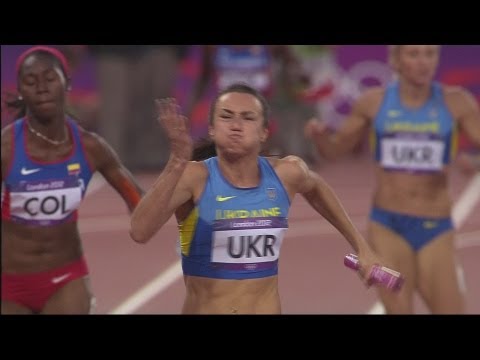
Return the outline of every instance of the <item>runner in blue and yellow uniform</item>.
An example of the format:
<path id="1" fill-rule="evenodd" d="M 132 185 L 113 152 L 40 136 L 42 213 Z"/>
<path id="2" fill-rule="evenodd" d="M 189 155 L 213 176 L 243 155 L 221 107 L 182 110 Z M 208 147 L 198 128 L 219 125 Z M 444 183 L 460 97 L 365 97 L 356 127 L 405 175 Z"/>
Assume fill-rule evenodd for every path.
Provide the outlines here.
<path id="1" fill-rule="evenodd" d="M 203 161 L 189 161 L 192 157 L 192 141 L 185 121 L 174 99 L 159 101 L 159 119 L 170 139 L 171 152 L 169 162 L 155 183 L 142 200 L 132 215 L 131 235 L 137 242 L 147 242 L 166 222 L 175 213 L 179 222 L 183 271 L 186 287 L 186 297 L 182 313 L 281 313 L 281 307 L 278 289 L 278 269 L 281 246 L 288 224 L 288 213 L 295 194 L 301 193 L 316 211 L 322 215 L 338 229 L 359 255 L 362 264 L 361 275 L 365 279 L 374 264 L 379 262 L 361 235 L 352 223 L 330 187 L 299 158 L 294 156 L 278 159 L 269 159 L 259 156 L 262 145 L 268 138 L 268 107 L 264 98 L 258 91 L 245 84 L 233 84 L 221 92 L 212 104 L 209 122 L 209 134 L 214 143 L 216 156 Z M 202 159 L 194 153 L 193 158 Z"/>
<path id="2" fill-rule="evenodd" d="M 347 153 L 361 140 L 366 131 L 370 130 L 376 165 L 375 173 L 377 181 L 369 225 L 369 237 L 378 254 L 392 267 L 403 273 L 407 280 L 401 292 L 394 295 L 379 288 L 379 293 L 388 313 L 413 313 L 413 293 L 417 289 L 432 313 L 463 313 L 465 309 L 464 299 L 457 276 L 454 248 L 454 229 L 451 217 L 451 201 L 448 189 L 448 173 L 450 164 L 455 155 L 457 132 L 460 128 L 480 147 L 480 113 L 478 105 L 472 94 L 462 88 L 446 86 L 433 81 L 439 59 L 440 47 L 435 45 L 398 45 L 389 47 L 391 64 L 398 74 L 398 79 L 386 88 L 371 89 L 359 98 L 345 124 L 337 133 L 329 135 L 324 124 L 314 121 L 309 122 L 305 129 L 307 137 L 311 138 L 322 155 L 329 158 Z"/>

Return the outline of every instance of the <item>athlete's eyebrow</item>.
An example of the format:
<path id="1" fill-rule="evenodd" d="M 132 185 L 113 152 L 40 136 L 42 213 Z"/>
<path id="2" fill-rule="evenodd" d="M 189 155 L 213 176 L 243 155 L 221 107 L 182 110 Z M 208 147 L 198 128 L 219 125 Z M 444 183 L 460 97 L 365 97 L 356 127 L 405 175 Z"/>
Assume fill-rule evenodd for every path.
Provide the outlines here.
<path id="1" fill-rule="evenodd" d="M 257 113 L 253 111 L 243 111 L 239 113 L 242 115 L 257 115 Z M 235 112 L 231 110 L 225 108 L 221 108 L 221 110 L 228 113 L 229 114 L 233 114 L 231 115 L 235 114 Z"/>

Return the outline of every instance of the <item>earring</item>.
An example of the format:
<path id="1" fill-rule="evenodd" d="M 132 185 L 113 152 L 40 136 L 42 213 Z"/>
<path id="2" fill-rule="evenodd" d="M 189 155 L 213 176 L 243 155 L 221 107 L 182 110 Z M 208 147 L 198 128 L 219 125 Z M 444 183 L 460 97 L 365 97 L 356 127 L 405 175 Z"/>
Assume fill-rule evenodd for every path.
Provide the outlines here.
<path id="1" fill-rule="evenodd" d="M 18 98 L 16 98 L 20 101 L 24 100 L 23 99 L 22 95 L 18 95 Z"/>

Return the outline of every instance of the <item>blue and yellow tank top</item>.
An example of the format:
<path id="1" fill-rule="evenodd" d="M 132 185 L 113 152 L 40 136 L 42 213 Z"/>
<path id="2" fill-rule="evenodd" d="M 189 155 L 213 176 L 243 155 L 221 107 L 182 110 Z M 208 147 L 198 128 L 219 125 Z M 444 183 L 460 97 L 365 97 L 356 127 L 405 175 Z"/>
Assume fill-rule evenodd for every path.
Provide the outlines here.
<path id="1" fill-rule="evenodd" d="M 230 184 L 223 176 L 218 166 L 218 158 L 214 157 L 204 161 L 209 173 L 204 190 L 197 205 L 184 222 L 179 224 L 183 273 L 187 275 L 225 279 L 248 279 L 272 276 L 278 274 L 278 263 L 281 245 L 288 226 L 288 213 L 290 206 L 288 195 L 276 173 L 266 158 L 259 157 L 258 161 L 261 177 L 259 186 L 251 188 L 238 188 Z"/>
<path id="2" fill-rule="evenodd" d="M 457 133 L 454 120 L 444 101 L 441 85 L 433 82 L 431 95 L 425 104 L 417 109 L 411 109 L 404 106 L 400 101 L 398 81 L 387 87 L 381 107 L 375 119 L 372 134 L 372 147 L 374 151 L 376 160 L 385 170 L 404 171 L 413 173 L 436 172 L 441 171 L 446 164 L 450 163 L 456 151 Z"/>

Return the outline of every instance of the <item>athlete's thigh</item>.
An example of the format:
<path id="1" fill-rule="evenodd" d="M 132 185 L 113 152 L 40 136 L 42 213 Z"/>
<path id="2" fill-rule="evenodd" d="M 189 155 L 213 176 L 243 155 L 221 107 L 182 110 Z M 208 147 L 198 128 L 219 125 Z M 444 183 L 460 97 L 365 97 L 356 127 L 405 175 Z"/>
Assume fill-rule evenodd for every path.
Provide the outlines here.
<path id="1" fill-rule="evenodd" d="M 376 253 L 386 265 L 410 278 L 415 278 L 416 260 L 416 253 L 404 238 L 385 226 L 374 221 L 370 221 L 368 225 L 368 239 L 372 247 Z"/>
<path id="2" fill-rule="evenodd" d="M 29 315 L 33 314 L 33 311 L 32 311 L 26 307 L 22 306 L 13 302 L 7 301 L 2 300 L 1 305 L 1 313 L 2 315 L 11 314 L 16 314 L 21 315 L 19 314 Z"/>
<path id="3" fill-rule="evenodd" d="M 88 277 L 83 277 L 74 280 L 66 284 L 50 297 L 42 310 L 42 314 L 88 314 L 91 312 L 92 296 L 89 288 Z"/>
<path id="4" fill-rule="evenodd" d="M 460 289 L 457 269 L 458 263 L 455 255 L 454 240 L 454 231 L 452 230 L 441 234 L 419 250 L 417 258 L 418 277 L 419 281 L 418 287 L 421 295 L 433 313 L 463 313 L 465 309 L 463 295 Z"/>
<path id="5" fill-rule="evenodd" d="M 406 240 L 396 233 L 384 226 L 374 221 L 370 221 L 368 227 L 368 239 L 376 253 L 383 262 L 384 265 L 402 273 L 405 277 L 405 282 L 401 290 L 396 292 L 378 286 L 377 291 L 388 312 L 393 313 L 409 313 L 413 312 L 413 296 L 416 286 L 416 278 L 415 253 Z"/>

